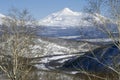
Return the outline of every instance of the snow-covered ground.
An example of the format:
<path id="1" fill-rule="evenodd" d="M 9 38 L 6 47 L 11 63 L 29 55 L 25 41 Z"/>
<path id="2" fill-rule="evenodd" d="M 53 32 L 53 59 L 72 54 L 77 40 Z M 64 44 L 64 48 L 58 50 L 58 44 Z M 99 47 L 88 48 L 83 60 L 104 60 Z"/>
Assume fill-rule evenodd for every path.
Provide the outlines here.
<path id="1" fill-rule="evenodd" d="M 37 67 L 39 70 L 48 70 L 56 68 L 61 66 L 61 64 L 67 60 L 77 56 L 78 55 L 82 55 L 85 53 L 80 53 L 82 54 L 63 54 L 50 56 L 44 57 L 39 60 L 41 61 L 34 62 L 36 61 L 31 62 L 35 64 L 35 63 L 37 64 L 33 66 Z M 52 68 L 52 66 L 53 66 L 53 67 Z"/>
<path id="2" fill-rule="evenodd" d="M 68 40 L 58 39 L 54 38 L 56 39 L 51 38 L 53 39 L 49 38 L 39 38 L 38 40 L 37 38 L 36 44 L 34 48 L 34 52 L 32 53 L 36 54 L 34 53 L 38 54 L 34 56 L 36 57 L 41 57 L 39 58 L 34 62 L 32 62 L 37 64 L 35 65 L 34 66 L 41 70 L 51 70 L 49 69 L 55 70 L 53 69 L 58 67 L 56 66 L 60 66 L 62 63 L 71 58 L 77 57 L 79 55 L 83 55 L 85 52 L 91 50 L 89 49 L 94 49 L 102 45 L 95 44 L 93 43 L 97 43 L 103 41 L 104 43 L 108 43 L 110 42 L 111 44 L 111 39 L 84 39 L 83 41 L 81 40 L 80 42 Z M 71 72 L 71 74 L 75 74 L 77 72 Z M 42 59 L 41 56 L 42 56 L 43 56 Z M 54 65 L 54 67 L 51 66 Z"/>

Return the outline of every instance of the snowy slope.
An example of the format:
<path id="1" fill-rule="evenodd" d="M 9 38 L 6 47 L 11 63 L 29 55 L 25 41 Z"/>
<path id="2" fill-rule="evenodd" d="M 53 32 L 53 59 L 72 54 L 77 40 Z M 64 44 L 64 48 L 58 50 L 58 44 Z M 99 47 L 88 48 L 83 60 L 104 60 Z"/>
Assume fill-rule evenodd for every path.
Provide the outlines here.
<path id="1" fill-rule="evenodd" d="M 86 43 L 81 41 L 82 42 L 79 42 L 68 40 L 53 38 L 44 38 L 40 37 L 42 38 L 35 39 L 35 46 L 31 48 L 33 48 L 33 52 L 32 53 L 34 54 L 31 54 L 35 57 L 37 57 L 43 55 L 48 55 L 63 54 L 68 54 L 80 52 L 84 52 L 89 51 L 89 47 L 91 47 L 93 49 L 97 47 L 98 47 L 98 45 L 94 45 Z"/>
<path id="2" fill-rule="evenodd" d="M 4 16 L 6 15 L 0 14 L 0 25 L 3 23 L 2 18 L 6 17 Z"/>
<path id="3" fill-rule="evenodd" d="M 96 23 L 102 23 L 102 20 L 100 19 L 108 20 L 106 18 L 98 14 L 91 14 L 79 12 L 75 12 L 71 10 L 68 8 L 64 8 L 64 9 L 55 13 L 49 15 L 43 19 L 39 21 L 39 25 L 48 26 L 62 26 L 60 27 L 64 26 L 68 27 L 69 26 L 91 26 L 89 25 L 93 26 L 95 22 Z"/>

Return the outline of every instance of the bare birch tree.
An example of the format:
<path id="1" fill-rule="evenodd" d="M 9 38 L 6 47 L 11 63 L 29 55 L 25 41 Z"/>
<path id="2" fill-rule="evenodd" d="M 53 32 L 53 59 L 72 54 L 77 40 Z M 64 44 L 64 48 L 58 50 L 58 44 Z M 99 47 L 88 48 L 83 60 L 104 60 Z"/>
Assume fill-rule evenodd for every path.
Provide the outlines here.
<path id="1" fill-rule="evenodd" d="M 111 17 L 111 19 L 114 25 L 115 24 L 116 24 L 118 28 L 119 33 L 119 37 L 118 40 L 120 43 L 120 0 L 88 0 L 88 4 L 89 3 L 85 11 L 86 11 L 93 14 L 94 13 L 99 13 L 99 14 L 103 13 L 103 11 L 107 11 L 105 12 L 104 12 L 110 19 Z M 116 79 L 120 79 L 120 63 L 119 65 L 120 61 L 119 63 L 120 58 L 120 54 L 117 55 L 117 56 L 112 59 L 114 60 L 112 60 L 114 65 L 112 66 L 104 65 L 106 66 L 112 70 L 116 73 L 116 75 L 112 74 L 115 76 L 118 75 L 117 77 L 119 77 Z M 118 43 L 116 45 L 116 40 L 112 33 L 109 29 L 110 25 L 109 26 L 105 24 L 109 23 L 109 21 L 105 21 L 105 20 L 99 17 L 100 19 L 103 23 L 103 27 L 105 27 L 105 29 L 104 29 L 108 35 L 113 41 L 113 44 L 114 42 L 116 46 L 120 49 L 120 44 Z M 101 6 L 104 4 L 106 6 Z M 114 27 L 113 24 L 112 27 Z"/>
<path id="2" fill-rule="evenodd" d="M 30 72 L 33 68 L 33 66 L 29 64 L 32 50 L 32 46 L 34 46 L 34 40 L 33 42 L 34 36 L 34 32 L 33 32 L 31 27 L 30 26 L 34 24 L 35 21 L 34 20 L 26 9 L 21 11 L 19 11 L 16 9 L 12 9 L 7 17 L 6 17 L 2 20 L 4 21 L 2 27 L 2 34 L 0 38 L 0 55 L 4 56 L 1 59 L 0 69 L 5 73 L 10 80 L 34 80 L 36 79 L 32 79 L 32 75 L 30 78 Z M 29 79 L 28 77 L 29 75 Z"/>
<path id="3" fill-rule="evenodd" d="M 119 37 L 118 38 L 119 44 L 118 42 L 117 46 L 120 50 L 120 0 L 108 0 L 109 12 L 112 14 L 110 15 L 114 21 L 114 23 L 115 21 L 118 27 L 118 31 Z M 118 73 L 119 78 L 120 80 L 120 64 L 117 63 L 120 63 L 120 62 L 117 61 L 120 60 L 120 54 L 117 56 L 113 59 L 114 61 L 114 67 L 113 67 L 116 72 Z"/>
<path id="4" fill-rule="evenodd" d="M 101 14 L 101 9 L 105 1 L 106 0 L 87 0 L 88 2 L 88 3 L 84 10 L 87 12 L 92 13 L 96 13 Z"/>

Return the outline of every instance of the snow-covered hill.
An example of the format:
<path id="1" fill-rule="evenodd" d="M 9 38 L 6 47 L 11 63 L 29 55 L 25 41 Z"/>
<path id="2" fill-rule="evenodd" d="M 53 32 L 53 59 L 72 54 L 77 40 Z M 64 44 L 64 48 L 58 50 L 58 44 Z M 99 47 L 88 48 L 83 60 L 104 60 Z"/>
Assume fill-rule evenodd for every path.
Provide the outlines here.
<path id="1" fill-rule="evenodd" d="M 32 55 L 37 57 L 43 55 L 41 56 L 45 55 L 49 55 L 64 54 L 68 54 L 80 52 L 84 52 L 89 51 L 89 47 L 91 47 L 91 49 L 93 49 L 102 45 L 98 45 L 90 44 L 86 42 L 81 41 L 81 42 L 74 41 L 61 39 L 55 38 L 46 38 L 40 37 L 42 38 L 35 39 L 35 46 L 31 48 L 33 48 L 33 53 L 35 54 L 32 54 Z"/>
<path id="2" fill-rule="evenodd" d="M 96 23 L 103 23 L 101 19 L 107 20 L 108 19 L 98 14 L 91 14 L 79 12 L 75 12 L 71 10 L 68 8 L 64 8 L 64 9 L 55 13 L 49 15 L 43 19 L 39 21 L 39 25 L 48 26 L 59 26 L 63 27 L 66 26 L 64 27 L 73 26 L 93 26 L 95 22 Z"/>

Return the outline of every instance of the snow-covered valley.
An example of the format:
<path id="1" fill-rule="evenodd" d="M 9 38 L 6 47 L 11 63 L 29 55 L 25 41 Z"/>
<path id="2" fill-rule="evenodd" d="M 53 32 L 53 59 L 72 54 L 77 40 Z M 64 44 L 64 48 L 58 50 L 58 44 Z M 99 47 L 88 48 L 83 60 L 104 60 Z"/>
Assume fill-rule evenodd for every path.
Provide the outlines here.
<path id="1" fill-rule="evenodd" d="M 117 38 L 118 36 L 118 32 L 117 25 L 109 19 L 101 15 L 94 13 L 96 14 L 91 14 L 79 12 L 72 11 L 72 10 L 68 8 L 64 8 L 64 9 L 57 12 L 53 13 L 42 19 L 38 21 L 37 27 L 33 27 L 33 30 L 37 29 L 35 35 L 36 33 L 37 38 L 35 41 L 36 45 L 33 48 L 33 53 L 32 51 L 33 56 L 37 57 L 45 55 L 63 54 L 67 54 L 80 52 L 84 52 L 89 51 L 89 47 L 93 49 L 99 46 L 110 44 L 113 40 L 109 39 L 112 34 L 113 38 Z M 2 26 L 2 18 L 6 17 L 5 15 L 1 14 L 0 15 L 0 23 Z M 108 34 L 111 33 L 110 35 Z"/>

